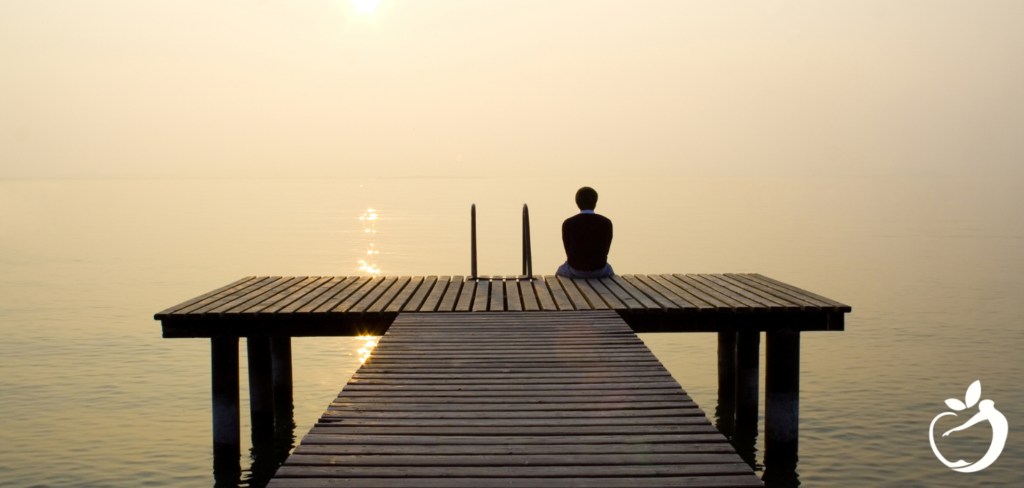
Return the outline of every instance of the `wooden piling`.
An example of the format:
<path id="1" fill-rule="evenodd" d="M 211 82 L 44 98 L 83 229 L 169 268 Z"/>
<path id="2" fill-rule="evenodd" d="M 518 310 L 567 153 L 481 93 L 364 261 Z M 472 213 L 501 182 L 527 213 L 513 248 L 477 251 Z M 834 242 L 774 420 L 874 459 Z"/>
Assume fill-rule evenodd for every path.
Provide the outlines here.
<path id="1" fill-rule="evenodd" d="M 270 339 L 266 337 L 248 337 L 247 341 L 250 411 L 252 430 L 252 440 L 254 444 L 272 441 L 274 428 L 274 407 L 273 378 Z"/>
<path id="2" fill-rule="evenodd" d="M 737 333 L 736 354 L 736 423 L 737 435 L 742 430 L 745 435 L 751 434 L 756 437 L 757 430 L 759 389 L 759 363 L 760 331 L 743 331 Z"/>
<path id="3" fill-rule="evenodd" d="M 215 457 L 234 457 L 235 464 L 237 464 L 240 445 L 238 337 L 226 337 L 219 336 L 211 338 L 212 413 Z"/>
<path id="4" fill-rule="evenodd" d="M 736 332 L 718 332 L 718 404 L 716 410 L 717 421 L 716 425 L 725 437 L 731 437 L 734 429 L 736 390 L 736 344 L 737 336 Z"/>
<path id="5" fill-rule="evenodd" d="M 272 371 L 274 402 L 274 412 L 279 413 L 291 413 L 293 406 L 293 384 L 292 363 L 291 338 L 286 336 L 270 338 L 270 342 L 272 361 Z"/>
<path id="6" fill-rule="evenodd" d="M 796 455 L 798 443 L 799 407 L 799 385 L 800 331 L 794 328 L 789 327 L 766 333 L 766 411 L 765 440 L 766 460 L 770 457 L 778 459 L 785 459 Z"/>

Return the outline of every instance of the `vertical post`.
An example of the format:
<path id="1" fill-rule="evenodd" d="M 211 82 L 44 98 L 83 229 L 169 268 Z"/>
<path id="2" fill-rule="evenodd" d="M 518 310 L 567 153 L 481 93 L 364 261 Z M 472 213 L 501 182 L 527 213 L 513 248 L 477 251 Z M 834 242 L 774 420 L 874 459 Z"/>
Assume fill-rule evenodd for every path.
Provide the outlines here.
<path id="1" fill-rule="evenodd" d="M 475 204 L 472 204 L 471 209 L 471 270 L 472 278 L 476 279 L 478 275 L 477 270 L 477 251 L 476 228 L 476 211 Z"/>
<path id="2" fill-rule="evenodd" d="M 760 331 L 743 331 L 737 333 L 736 352 L 736 406 L 737 428 L 745 421 L 753 420 L 755 434 L 758 414 L 759 384 L 759 363 Z"/>
<path id="3" fill-rule="evenodd" d="M 273 441 L 274 417 L 271 350 L 270 349 L 270 339 L 266 337 L 247 337 L 247 344 L 249 383 L 250 413 L 252 428 L 252 441 L 254 445 Z"/>
<path id="4" fill-rule="evenodd" d="M 526 216 L 527 208 L 525 203 L 523 207 L 522 218 L 522 276 L 527 276 L 527 214 Z"/>
<path id="5" fill-rule="evenodd" d="M 212 410 L 214 454 L 228 454 L 236 456 L 236 464 L 240 445 L 238 337 L 211 337 Z"/>
<path id="6" fill-rule="evenodd" d="M 733 444 L 741 458 L 753 467 L 756 463 L 756 442 L 758 434 L 759 364 L 760 331 L 738 331 L 736 345 L 736 384 L 735 431 Z"/>
<path id="7" fill-rule="evenodd" d="M 214 465 L 213 463 L 214 479 L 226 486 L 237 485 L 241 477 L 240 457 L 239 377 L 238 337 L 211 337 L 212 413 Z"/>
<path id="8" fill-rule="evenodd" d="M 736 348 L 737 332 L 718 332 L 718 405 L 716 409 L 717 427 L 727 437 L 732 437 L 734 425 L 736 390 Z"/>
<path id="9" fill-rule="evenodd" d="M 274 401 L 274 410 L 278 415 L 291 412 L 293 408 L 293 383 L 292 366 L 291 337 L 274 337 L 270 339 L 272 362 L 272 370 Z"/>
<path id="10" fill-rule="evenodd" d="M 766 332 L 766 406 L 765 445 L 766 467 L 770 458 L 780 465 L 788 464 L 789 460 L 795 460 L 798 450 L 799 394 L 800 332 L 795 327 Z"/>
<path id="11" fill-rule="evenodd" d="M 530 231 L 529 213 L 527 205 L 525 203 L 523 208 L 524 226 L 524 242 L 525 276 L 532 279 L 532 251 Z"/>

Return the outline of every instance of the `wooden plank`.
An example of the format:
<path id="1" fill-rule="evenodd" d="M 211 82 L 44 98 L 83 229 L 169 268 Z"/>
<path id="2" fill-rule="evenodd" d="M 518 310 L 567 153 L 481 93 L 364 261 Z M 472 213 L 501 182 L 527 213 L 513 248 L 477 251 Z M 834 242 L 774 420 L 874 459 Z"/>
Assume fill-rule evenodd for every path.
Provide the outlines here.
<path id="1" fill-rule="evenodd" d="M 506 310 L 511 311 L 523 311 L 523 306 L 522 299 L 519 293 L 519 288 L 518 279 L 510 278 L 505 281 L 505 290 Z"/>
<path id="2" fill-rule="evenodd" d="M 558 276 L 555 277 L 557 279 L 571 303 L 576 310 L 590 310 L 594 308 L 587 300 L 577 287 L 573 280 L 569 278 Z"/>
<path id="3" fill-rule="evenodd" d="M 699 310 L 696 305 L 684 299 L 680 296 L 672 292 L 648 276 L 642 275 L 635 275 L 631 282 L 647 294 L 656 294 L 664 299 L 677 306 L 683 312 L 696 312 Z M 630 276 L 626 276 L 628 281 Z"/>
<path id="4" fill-rule="evenodd" d="M 378 283 L 370 289 L 370 286 L 365 287 L 366 293 L 358 293 L 349 299 L 356 302 L 346 309 L 341 307 L 347 303 L 344 302 L 331 312 L 338 313 L 346 312 L 357 313 L 363 313 L 397 282 L 397 277 L 386 277 L 376 278 L 372 280 Z M 355 296 L 359 296 L 357 302 Z"/>
<path id="5" fill-rule="evenodd" d="M 405 305 L 411 301 L 413 296 L 417 293 L 426 280 L 424 277 L 413 277 L 410 281 L 394 299 L 387 306 L 384 310 L 385 313 L 395 313 L 400 312 Z M 422 297 L 425 297 L 427 291 L 424 291 L 418 301 L 422 303 Z M 412 307 L 415 310 L 418 304 Z M 436 276 L 433 280 L 436 281 Z"/>
<path id="6" fill-rule="evenodd" d="M 636 290 L 655 302 L 660 309 L 670 312 L 677 312 L 681 311 L 681 307 L 677 304 L 653 290 L 634 275 L 622 275 L 620 278 L 632 285 Z"/>
<path id="7" fill-rule="evenodd" d="M 268 483 L 267 488 L 315 488 L 336 487 L 357 488 L 552 488 L 578 488 L 582 487 L 603 488 L 661 488 L 676 487 L 699 488 L 751 488 L 764 486 L 758 478 L 750 474 L 745 475 L 645 477 L 606 477 L 598 478 L 576 477 L 540 478 L 477 478 L 473 477 L 453 478 L 430 478 L 410 477 L 381 479 L 377 478 L 312 479 L 300 478 L 275 478 Z"/>
<path id="8" fill-rule="evenodd" d="M 423 303 L 416 311 L 421 312 L 432 312 L 437 311 L 443 298 L 449 287 L 451 280 L 449 276 L 440 276 L 435 285 L 425 299 Z"/>
<path id="9" fill-rule="evenodd" d="M 819 311 L 821 307 L 820 305 L 777 290 L 752 279 L 745 275 L 733 274 L 731 273 L 724 276 L 753 293 L 757 293 L 783 303 L 802 311 Z"/>
<path id="10" fill-rule="evenodd" d="M 542 277 L 539 277 L 530 281 L 534 290 L 540 310 L 549 311 L 554 311 L 558 309 L 547 285 Z"/>
<path id="11" fill-rule="evenodd" d="M 456 456 L 428 455 L 393 455 L 387 456 L 294 454 L 285 461 L 284 466 L 491 466 L 606 466 L 631 465 L 721 464 L 743 462 L 735 453 L 679 453 L 675 454 L 563 454 L 559 455 L 543 454 L 519 454 Z"/>
<path id="12" fill-rule="evenodd" d="M 454 311 L 459 312 L 466 312 L 470 311 L 476 288 L 479 284 L 479 280 L 467 278 L 464 283 L 455 306 Z"/>
<path id="13" fill-rule="evenodd" d="M 441 298 L 440 303 L 436 310 L 439 312 L 449 312 L 453 311 L 457 300 L 464 284 L 464 277 L 460 276 L 453 276 L 447 290 L 444 294 L 443 298 Z"/>
<path id="14" fill-rule="evenodd" d="M 492 311 L 502 311 L 506 310 L 505 301 L 505 281 L 500 277 L 494 277 L 491 281 L 491 291 L 490 302 L 487 308 Z"/>
<path id="15" fill-rule="evenodd" d="M 417 312 L 425 302 L 427 298 L 434 290 L 436 288 L 444 285 L 439 285 L 439 279 L 435 276 L 429 276 L 424 279 L 422 284 L 418 287 L 412 297 L 401 307 L 401 312 Z"/>
<path id="16" fill-rule="evenodd" d="M 754 291 L 748 290 L 745 286 L 740 285 L 721 274 L 705 275 L 705 278 L 723 288 L 728 290 L 753 302 L 759 303 L 772 312 L 796 311 L 800 308 L 782 300 L 776 299 L 769 296 L 764 296 Z"/>
<path id="17" fill-rule="evenodd" d="M 282 277 L 260 277 L 255 280 L 234 288 L 227 293 L 217 297 L 213 297 L 209 300 L 204 300 L 180 310 L 175 316 L 186 315 L 189 317 L 196 317 L 201 316 L 210 311 L 232 302 L 237 302 L 241 299 L 247 296 L 254 296 L 280 280 Z"/>
<path id="18" fill-rule="evenodd" d="M 374 354 L 374 358 L 379 360 L 384 359 L 407 360 L 425 358 L 436 360 L 468 358 L 544 358 L 589 357 L 597 358 L 606 357 L 628 357 L 640 355 L 647 357 L 654 356 L 648 349 L 640 345 L 628 348 L 597 348 L 575 349 L 545 347 L 525 349 L 521 348 L 509 349 L 465 350 L 440 350 L 430 347 L 417 350 L 407 349 L 397 349 L 389 345 L 386 349 L 378 349 Z M 379 344 L 383 346 L 388 344 Z"/>
<path id="19" fill-rule="evenodd" d="M 302 445 L 413 445 L 436 446 L 454 445 L 465 446 L 473 445 L 482 446 L 490 445 L 513 446 L 558 445 L 577 445 L 586 446 L 590 445 L 631 444 L 631 445 L 681 443 L 728 443 L 727 439 L 718 432 L 707 434 L 647 434 L 641 435 L 631 434 L 611 436 L 607 435 L 529 436 L 440 436 L 433 437 L 394 435 L 329 435 L 307 434 L 302 441 Z"/>
<path id="20" fill-rule="evenodd" d="M 733 307 L 740 311 L 754 311 L 761 312 L 768 311 L 768 308 L 763 304 L 759 302 L 751 300 L 720 285 L 708 277 L 710 276 L 699 274 L 687 274 L 686 276 L 698 282 L 706 288 L 714 291 L 720 296 L 726 297 L 733 302 L 741 304 Z"/>
<path id="21" fill-rule="evenodd" d="M 315 281 L 317 277 L 299 277 L 294 279 L 284 287 L 277 288 L 274 294 L 266 295 L 263 299 L 251 306 L 245 309 L 239 309 L 238 313 L 245 315 L 254 315 L 278 304 L 283 300 L 300 291 L 311 283 Z"/>
<path id="22" fill-rule="evenodd" d="M 489 304 L 489 297 L 491 285 L 491 279 L 482 279 L 477 281 L 477 285 L 473 300 L 471 307 L 471 311 L 487 311 Z"/>
<path id="23" fill-rule="evenodd" d="M 733 307 L 715 295 L 708 294 L 703 288 L 696 287 L 690 280 L 686 279 L 685 275 L 672 275 L 664 274 L 660 277 L 682 289 L 688 293 L 711 305 L 715 306 L 719 312 L 726 311 L 734 311 Z"/>
<path id="24" fill-rule="evenodd" d="M 590 308 L 597 310 L 608 310 L 609 306 L 601 297 L 599 293 L 595 290 L 586 279 L 571 279 L 572 284 L 577 288 Z"/>
<path id="25" fill-rule="evenodd" d="M 356 279 L 351 285 L 341 292 L 322 303 L 313 313 L 325 313 L 334 310 L 341 312 L 348 310 L 382 281 L 381 279 L 367 276 Z"/>
<path id="26" fill-rule="evenodd" d="M 248 276 L 204 294 L 198 296 L 168 308 L 157 313 L 154 317 L 156 320 L 160 320 L 166 316 L 202 302 L 204 304 L 242 289 L 256 282 L 257 278 L 253 276 Z"/>
<path id="27" fill-rule="evenodd" d="M 346 422 L 350 419 L 431 419 L 518 420 L 541 419 L 546 421 L 588 419 L 627 419 L 661 417 L 706 417 L 703 411 L 694 405 L 670 408 L 623 410 L 589 410 L 585 411 L 565 410 L 533 411 L 493 411 L 489 412 L 473 411 L 382 411 L 336 410 L 325 411 L 319 421 L 321 423 L 333 423 Z"/>
<path id="28" fill-rule="evenodd" d="M 393 284 L 379 295 L 380 296 L 365 309 L 365 313 L 381 313 L 411 281 L 411 277 L 404 276 L 393 280 Z M 369 300 L 369 296 L 363 300 Z M 356 310 L 360 307 L 357 305 Z"/>
<path id="29" fill-rule="evenodd" d="M 671 281 L 667 279 L 665 275 L 648 275 L 649 279 L 661 285 L 664 289 L 694 305 L 698 312 L 703 312 L 716 311 L 718 307 L 702 300 L 695 295 L 687 291 L 683 288 Z"/>
<path id="30" fill-rule="evenodd" d="M 606 381 L 611 378 L 620 377 L 629 377 L 641 382 L 641 377 L 657 377 L 657 381 L 665 381 L 671 377 L 667 370 L 633 371 L 625 371 L 621 369 L 605 372 L 571 371 L 562 371 L 554 373 L 535 372 L 525 373 L 512 373 L 502 372 L 498 373 L 484 372 L 467 373 L 461 372 L 432 373 L 426 372 L 402 373 L 388 373 L 384 371 L 375 372 L 357 371 L 352 378 L 357 379 L 437 379 L 460 380 L 490 380 L 511 381 L 517 378 L 543 379 L 544 378 L 564 380 L 570 382 L 582 382 L 592 380 L 599 380 Z"/>
<path id="31" fill-rule="evenodd" d="M 291 303 L 281 309 L 276 311 L 277 314 L 292 314 L 319 299 L 325 300 L 347 286 L 347 277 L 324 277 L 329 279 L 320 282 L 314 287 L 307 288 L 305 293 L 300 297 Z"/>
<path id="32" fill-rule="evenodd" d="M 585 280 L 592 290 L 597 293 L 608 308 L 615 310 L 621 310 L 629 308 L 613 293 L 605 286 L 600 279 L 593 278 Z"/>
<path id="33" fill-rule="evenodd" d="M 213 304 L 211 308 L 202 308 L 193 313 L 204 314 L 220 314 L 246 304 L 254 299 L 262 297 L 268 292 L 272 291 L 282 284 L 286 283 L 292 279 L 291 277 L 271 277 L 258 286 L 246 289 L 244 293 L 240 293 L 229 298 L 224 301 Z"/>
<path id="34" fill-rule="evenodd" d="M 523 397 L 535 397 L 542 398 L 547 395 L 557 394 L 561 397 L 572 397 L 576 402 L 583 401 L 589 401 L 588 397 L 599 396 L 670 395 L 687 396 L 678 389 L 641 389 L 633 388 L 621 390 L 610 389 L 600 390 L 573 390 L 561 392 L 550 390 L 494 390 L 472 391 L 450 390 L 398 390 L 392 391 L 360 390 L 343 390 L 344 397 L 337 398 L 371 398 L 377 401 L 408 397 L 417 398 L 449 397 L 456 398 L 472 398 L 499 397 L 512 401 L 516 401 Z"/>
<path id="35" fill-rule="evenodd" d="M 318 291 L 322 285 L 330 282 L 332 277 L 325 276 L 323 277 L 312 277 L 307 281 L 305 285 L 295 291 L 290 295 L 280 300 L 275 304 L 260 311 L 260 314 L 275 314 L 279 313 L 292 304 L 304 299 L 308 296 Z"/>
<path id="36" fill-rule="evenodd" d="M 527 279 L 518 279 L 517 283 L 522 299 L 524 311 L 540 311 L 540 306 L 533 285 L 533 280 Z"/>
<path id="37" fill-rule="evenodd" d="M 452 478 L 479 477 L 483 478 L 548 477 L 590 476 L 595 477 L 611 476 L 630 477 L 639 476 L 728 475 L 749 474 L 751 469 L 734 454 L 736 461 L 732 463 L 649 465 L 609 466 L 535 466 L 439 467 L 395 466 L 290 466 L 286 464 L 278 469 L 276 477 L 315 477 L 364 478 L 373 477 L 396 478 L 419 477 Z"/>
<path id="38" fill-rule="evenodd" d="M 756 273 L 745 275 L 752 279 L 756 280 L 778 289 L 783 289 L 789 292 L 795 292 L 801 298 L 818 302 L 834 307 L 834 311 L 848 313 L 852 311 L 852 307 L 831 299 L 773 279 Z"/>
<path id="39" fill-rule="evenodd" d="M 622 426 L 615 425 L 607 426 L 553 426 L 531 427 L 475 426 L 459 426 L 429 427 L 406 426 L 402 427 L 380 426 L 365 427 L 355 426 L 350 427 L 335 423 L 315 425 L 309 433 L 320 435 L 332 434 L 351 435 L 366 434 L 393 435 L 571 435 L 663 434 L 678 433 L 714 433 L 718 430 L 705 419 L 703 425 L 690 425 Z M 354 404 L 360 406 L 366 404 Z"/>
<path id="40" fill-rule="evenodd" d="M 296 314 L 310 314 L 316 312 L 322 312 L 335 306 L 360 288 L 366 285 L 370 279 L 368 276 L 360 277 L 351 276 L 346 278 L 344 282 L 340 282 L 334 286 L 329 290 L 295 311 Z"/>
<path id="41" fill-rule="evenodd" d="M 506 385 L 579 385 L 605 382 L 607 380 L 599 373 L 591 373 L 587 375 L 582 375 L 566 378 L 559 376 L 548 378 L 542 374 L 519 374 L 520 378 L 515 378 L 509 374 L 499 375 L 501 378 L 486 378 L 482 376 L 463 374 L 419 374 L 413 378 L 408 378 L 409 374 L 399 375 L 377 374 L 362 374 L 354 377 L 349 381 L 363 385 L 493 385 L 497 384 Z M 656 371 L 654 376 L 636 376 L 632 381 L 639 383 L 659 383 L 673 381 L 672 376 L 666 371 Z M 435 378 L 435 376 L 447 376 L 447 378 Z M 622 381 L 622 379 L 612 379 L 616 381 Z"/>
<path id="42" fill-rule="evenodd" d="M 652 300 L 627 281 L 622 276 L 614 275 L 601 282 L 618 295 L 618 291 L 622 291 L 627 296 L 632 298 L 634 302 L 639 304 L 642 309 L 651 310 L 664 310 L 658 303 Z M 611 283 L 615 284 L 616 288 L 611 287 Z M 630 304 L 624 300 L 622 301 L 628 305 Z"/>
<path id="43" fill-rule="evenodd" d="M 463 385 L 451 384 L 433 385 L 413 383 L 409 384 L 364 384 L 356 380 L 346 385 L 343 391 L 407 391 L 411 392 L 424 391 L 529 391 L 533 392 L 543 390 L 564 391 L 614 389 L 669 389 L 682 391 L 680 385 L 673 381 L 667 381 L 648 383 L 619 382 L 592 383 L 560 385 L 519 385 L 503 384 Z"/>
<path id="44" fill-rule="evenodd" d="M 254 295 L 250 295 L 246 300 L 234 306 L 222 309 L 218 313 L 216 308 L 212 313 L 217 313 L 224 315 L 240 315 L 243 311 L 255 306 L 259 308 L 258 306 L 263 304 L 275 297 L 280 293 L 304 278 L 290 277 L 285 277 L 272 286 L 265 289 L 260 293 Z"/>
<path id="45" fill-rule="evenodd" d="M 666 453 L 726 453 L 734 451 L 728 444 L 721 442 L 707 442 L 705 443 L 672 443 L 654 444 L 648 443 L 634 444 L 560 445 L 438 445 L 350 445 L 318 444 L 300 445 L 294 449 L 293 454 L 336 455 L 358 454 L 367 455 L 442 455 L 535 454 L 643 454 Z"/>
<path id="46" fill-rule="evenodd" d="M 562 288 L 556 276 L 549 275 L 544 277 L 544 281 L 547 285 L 553 300 L 559 311 L 560 310 L 575 310 L 575 308 Z"/>

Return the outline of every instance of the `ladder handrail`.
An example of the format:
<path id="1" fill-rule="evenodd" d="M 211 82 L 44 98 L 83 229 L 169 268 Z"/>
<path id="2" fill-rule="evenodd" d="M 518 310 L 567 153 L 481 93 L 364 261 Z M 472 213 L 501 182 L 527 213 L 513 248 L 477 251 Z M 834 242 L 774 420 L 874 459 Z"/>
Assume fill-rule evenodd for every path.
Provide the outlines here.
<path id="1" fill-rule="evenodd" d="M 529 215 L 528 206 L 524 203 L 522 220 L 523 226 L 523 235 L 522 239 L 523 251 L 523 276 L 528 279 L 533 279 L 532 272 L 532 250 L 530 232 Z M 478 280 L 477 253 L 476 209 L 475 204 L 471 204 L 471 279 Z"/>

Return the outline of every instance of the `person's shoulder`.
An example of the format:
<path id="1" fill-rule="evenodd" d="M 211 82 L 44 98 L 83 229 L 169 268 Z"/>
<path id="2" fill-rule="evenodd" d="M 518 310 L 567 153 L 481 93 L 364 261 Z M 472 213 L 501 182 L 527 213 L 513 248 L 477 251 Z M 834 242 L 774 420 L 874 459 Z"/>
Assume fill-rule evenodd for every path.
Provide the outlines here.
<path id="1" fill-rule="evenodd" d="M 606 223 L 611 224 L 611 220 L 603 215 L 597 214 L 596 213 L 592 215 L 598 219 L 595 220 L 599 220 L 603 222 L 608 222 Z"/>

